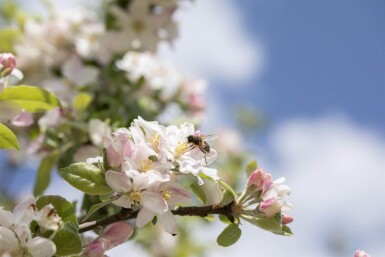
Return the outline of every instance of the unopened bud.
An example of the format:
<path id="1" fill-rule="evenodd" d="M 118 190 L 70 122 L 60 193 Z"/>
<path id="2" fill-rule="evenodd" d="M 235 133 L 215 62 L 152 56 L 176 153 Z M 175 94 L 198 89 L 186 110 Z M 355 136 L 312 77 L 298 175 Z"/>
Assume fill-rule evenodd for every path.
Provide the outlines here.
<path id="1" fill-rule="evenodd" d="M 19 113 L 19 114 L 14 117 L 11 122 L 12 124 L 13 125 L 19 127 L 25 127 L 29 126 L 33 124 L 33 119 L 31 114 L 30 113 L 23 110 Z"/>
<path id="2" fill-rule="evenodd" d="M 266 192 L 269 188 L 272 183 L 270 174 L 266 173 L 261 169 L 256 169 L 250 176 L 248 179 L 247 184 L 248 186 L 252 186 L 256 188 L 259 191 Z"/>
<path id="3" fill-rule="evenodd" d="M 264 214 L 265 214 L 266 217 L 271 217 L 275 215 L 277 213 L 281 211 L 282 205 L 279 203 L 278 198 L 272 197 L 274 198 L 270 198 L 260 203 L 258 210 Z"/>
<path id="4" fill-rule="evenodd" d="M 283 214 L 281 219 L 281 223 L 284 225 L 288 224 L 292 222 L 293 222 L 293 217 Z"/>
<path id="5" fill-rule="evenodd" d="M 129 237 L 133 234 L 134 230 L 133 226 L 128 223 L 123 221 L 119 221 L 108 226 L 104 229 L 100 236 L 106 238 L 111 241 L 112 245 L 115 246 L 120 244 L 128 240 Z"/>
<path id="6" fill-rule="evenodd" d="M 362 250 L 357 250 L 354 256 L 355 257 L 372 257 L 367 253 L 366 253 Z"/>
<path id="7" fill-rule="evenodd" d="M 133 234 L 134 228 L 129 224 L 123 221 L 119 221 L 108 226 L 102 232 L 97 239 L 87 245 L 84 250 L 84 256 L 91 257 L 103 257 L 105 252 L 106 251 L 126 241 Z"/>
<path id="8" fill-rule="evenodd" d="M 11 74 L 13 70 L 16 66 L 16 59 L 13 54 L 9 53 L 1 53 L 0 56 L 0 78 L 3 77 L 5 77 Z"/>

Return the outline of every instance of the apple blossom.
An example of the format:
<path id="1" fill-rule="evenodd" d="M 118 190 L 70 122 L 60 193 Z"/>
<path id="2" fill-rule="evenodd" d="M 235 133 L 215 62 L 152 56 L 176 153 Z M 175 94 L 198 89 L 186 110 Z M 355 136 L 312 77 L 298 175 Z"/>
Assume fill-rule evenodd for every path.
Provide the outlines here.
<path id="1" fill-rule="evenodd" d="M 18 115 L 13 118 L 11 122 L 12 124 L 13 125 L 19 127 L 26 127 L 32 125 L 34 121 L 32 115 L 28 112 L 24 110 L 22 110 Z"/>
<path id="2" fill-rule="evenodd" d="M 126 241 L 134 233 L 134 229 L 131 225 L 126 222 L 119 221 L 121 222 L 116 222 L 107 226 L 100 234 L 97 239 L 96 239 L 87 245 L 84 250 L 84 256 L 91 257 L 102 257 L 106 251 Z"/>
<path id="3" fill-rule="evenodd" d="M 55 210 L 52 205 L 46 205 L 41 210 L 37 210 L 34 197 L 31 196 L 25 201 L 18 204 L 13 210 L 13 212 L 7 211 L 0 209 L 0 254 L 6 253 L 12 256 L 52 257 L 56 251 L 56 246 L 51 240 L 40 236 L 33 236 L 29 226 L 34 219 L 38 223 L 39 227 L 44 230 L 58 230 L 61 223 L 61 218 L 57 215 Z"/>
<path id="4" fill-rule="evenodd" d="M 359 250 L 361 249 L 357 250 L 354 256 L 355 257 L 371 257 L 369 254 L 364 252 L 364 250 Z"/>
<path id="5" fill-rule="evenodd" d="M 16 66 L 16 59 L 13 54 L 9 53 L 1 53 L 0 56 L 0 78 L 5 77 L 10 75 Z"/>

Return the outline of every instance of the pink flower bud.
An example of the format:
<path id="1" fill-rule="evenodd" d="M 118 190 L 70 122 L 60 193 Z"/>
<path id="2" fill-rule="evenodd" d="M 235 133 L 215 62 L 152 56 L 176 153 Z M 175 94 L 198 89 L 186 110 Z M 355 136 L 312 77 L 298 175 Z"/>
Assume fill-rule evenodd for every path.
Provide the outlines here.
<path id="1" fill-rule="evenodd" d="M 362 250 L 357 250 L 354 256 L 355 257 L 372 257 L 370 255 L 366 253 Z"/>
<path id="2" fill-rule="evenodd" d="M 263 213 L 268 217 L 272 217 L 273 216 L 277 213 L 281 211 L 282 206 L 278 200 L 280 198 L 272 197 L 260 203 L 259 207 L 258 205 L 258 210 Z"/>
<path id="3" fill-rule="evenodd" d="M 104 240 L 99 238 L 94 241 L 88 244 L 85 248 L 83 254 L 87 257 L 103 257 L 105 252 L 106 251 L 108 250 L 108 246 L 109 244 Z"/>
<path id="4" fill-rule="evenodd" d="M 133 234 L 134 228 L 130 224 L 120 221 L 115 223 L 108 225 L 99 236 L 99 237 L 92 242 L 87 245 L 84 250 L 84 256 L 91 257 L 103 257 L 105 252 L 122 243 L 126 241 Z"/>
<path id="5" fill-rule="evenodd" d="M 115 246 L 120 244 L 126 241 L 131 236 L 134 231 L 134 228 L 129 223 L 121 221 L 119 221 L 108 226 L 104 229 L 100 236 L 105 238 L 111 241 L 112 245 Z"/>
<path id="6" fill-rule="evenodd" d="M 19 113 L 19 114 L 14 117 L 11 122 L 14 126 L 21 127 L 26 127 L 31 125 L 32 123 L 33 125 L 33 119 L 31 114 L 30 113 L 23 110 Z"/>
<path id="7" fill-rule="evenodd" d="M 292 217 L 288 215 L 283 214 L 281 219 L 281 223 L 284 225 L 288 224 L 292 222 L 293 222 L 293 217 Z"/>
<path id="8" fill-rule="evenodd" d="M 250 176 L 248 179 L 247 184 L 249 186 L 254 186 L 257 190 L 258 191 L 266 192 L 268 190 L 272 183 L 270 174 L 266 173 L 261 169 L 256 169 Z"/>
<path id="9" fill-rule="evenodd" d="M 4 77 L 10 75 L 15 67 L 16 67 L 16 59 L 13 54 L 9 53 L 1 53 L 0 56 L 0 77 Z"/>

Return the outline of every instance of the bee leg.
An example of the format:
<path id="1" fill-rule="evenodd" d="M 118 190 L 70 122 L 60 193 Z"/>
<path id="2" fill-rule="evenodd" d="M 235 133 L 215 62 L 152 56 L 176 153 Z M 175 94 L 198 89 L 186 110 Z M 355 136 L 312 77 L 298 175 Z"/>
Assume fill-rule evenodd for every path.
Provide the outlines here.
<path id="1" fill-rule="evenodd" d="M 204 158 L 207 166 L 208 163 L 207 162 L 206 155 L 204 155 Z"/>

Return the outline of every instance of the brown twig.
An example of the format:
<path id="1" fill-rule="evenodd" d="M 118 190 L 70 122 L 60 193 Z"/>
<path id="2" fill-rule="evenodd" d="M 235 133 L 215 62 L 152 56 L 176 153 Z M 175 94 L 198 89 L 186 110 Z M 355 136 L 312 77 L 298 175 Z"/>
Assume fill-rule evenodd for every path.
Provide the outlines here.
<path id="1" fill-rule="evenodd" d="M 175 210 L 171 210 L 174 215 L 185 216 L 194 216 L 205 217 L 211 214 L 220 214 L 226 216 L 232 223 L 234 220 L 232 209 L 233 202 L 232 202 L 224 206 L 220 207 L 216 205 L 202 206 L 203 207 L 196 206 L 184 207 L 180 207 Z M 79 234 L 84 232 L 89 231 L 97 227 L 102 226 L 108 225 L 118 221 L 130 220 L 136 218 L 139 211 L 134 211 L 131 209 L 122 208 L 120 212 L 100 220 L 96 221 L 87 222 L 79 225 Z"/>

